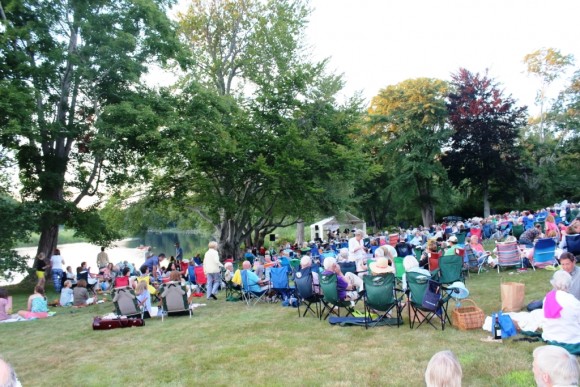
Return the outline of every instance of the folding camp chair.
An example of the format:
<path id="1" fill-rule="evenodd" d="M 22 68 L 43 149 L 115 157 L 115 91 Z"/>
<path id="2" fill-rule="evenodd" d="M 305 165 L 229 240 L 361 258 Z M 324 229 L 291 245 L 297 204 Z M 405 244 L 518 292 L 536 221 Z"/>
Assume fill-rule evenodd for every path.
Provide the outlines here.
<path id="1" fill-rule="evenodd" d="M 323 294 L 323 300 L 322 298 L 323 308 L 319 318 L 323 319 L 327 319 L 330 314 L 336 309 L 336 313 L 339 317 L 341 308 L 346 309 L 346 317 L 351 316 L 354 311 L 354 307 L 352 306 L 350 301 L 344 300 L 340 300 L 338 296 L 337 281 L 336 274 L 320 274 L 320 284 Z M 326 309 L 328 311 L 325 317 L 324 314 Z"/>
<path id="2" fill-rule="evenodd" d="M 121 288 L 115 288 L 112 295 L 112 298 L 115 309 L 115 314 L 130 317 L 139 316 L 143 319 L 143 308 L 139 306 L 137 298 L 133 290 L 129 287 L 125 287 Z"/>
<path id="3" fill-rule="evenodd" d="M 377 326 L 384 319 L 389 317 L 390 312 L 394 309 L 396 314 L 397 328 L 402 324 L 401 309 L 400 303 L 402 295 L 397 299 L 395 285 L 395 276 L 391 273 L 377 275 L 365 275 L 363 279 L 365 291 L 364 295 L 365 313 L 365 328 L 368 329 L 369 325 L 373 327 Z M 371 319 L 371 313 L 380 313 L 376 319 Z"/>
<path id="4" fill-rule="evenodd" d="M 483 270 L 485 265 L 487 261 L 487 256 L 481 258 L 481 262 L 478 260 L 480 259 L 468 243 L 464 248 L 464 260 L 467 260 L 468 269 L 468 273 L 473 270 L 477 270 L 478 275 Z"/>
<path id="5" fill-rule="evenodd" d="M 233 278 L 228 281 L 227 282 L 224 275 L 226 271 L 227 270 L 223 269 L 221 275 L 222 282 L 225 283 L 226 296 L 226 300 L 229 301 L 234 301 L 241 300 L 242 298 L 242 289 L 241 285 L 239 285 L 233 282 Z"/>
<path id="6" fill-rule="evenodd" d="M 429 271 L 433 271 L 439 268 L 439 259 L 441 258 L 442 254 L 441 252 L 431 252 L 428 259 L 429 265 Z"/>
<path id="7" fill-rule="evenodd" d="M 289 287 L 288 268 L 289 267 L 283 266 L 281 267 L 272 267 L 270 271 L 270 289 L 274 291 L 279 298 L 283 301 L 288 300 L 293 293 L 293 290 Z"/>
<path id="8" fill-rule="evenodd" d="M 553 265 L 557 262 L 555 256 L 556 242 L 551 238 L 544 238 L 536 241 L 534 248 L 533 260 L 532 267 L 538 267 L 542 268 L 546 266 Z"/>
<path id="9" fill-rule="evenodd" d="M 496 266 L 497 266 L 498 275 L 499 273 L 500 267 L 505 267 L 516 266 L 523 267 L 523 264 L 520 251 L 517 242 L 507 243 L 496 243 L 497 255 L 498 262 Z"/>
<path id="10" fill-rule="evenodd" d="M 163 312 L 161 313 L 163 322 L 166 313 L 168 314 L 178 312 L 188 312 L 191 319 L 192 313 L 191 306 L 188 301 L 187 295 L 187 291 L 180 283 L 174 282 L 170 282 L 164 285 L 162 293 L 160 295 L 162 302 Z"/>
<path id="11" fill-rule="evenodd" d="M 435 270 L 431 271 L 431 276 L 444 286 L 458 281 L 465 282 L 465 279 L 463 273 L 463 257 L 456 255 L 443 255 L 439 260 L 439 268 Z"/>
<path id="12" fill-rule="evenodd" d="M 390 234 L 389 236 L 389 240 L 388 244 L 389 244 L 393 247 L 395 247 L 399 240 L 399 234 Z"/>
<path id="13" fill-rule="evenodd" d="M 482 229 L 477 227 L 474 227 L 470 229 L 470 234 L 471 236 L 475 235 L 477 236 L 479 241 L 481 241 L 482 237 Z"/>
<path id="14" fill-rule="evenodd" d="M 356 262 L 352 261 L 347 261 L 345 262 L 339 262 L 338 264 L 340 267 L 343 274 L 343 275 L 350 272 L 351 273 L 357 274 Z"/>
<path id="15" fill-rule="evenodd" d="M 292 273 L 296 273 L 299 269 L 300 271 L 300 259 L 297 259 L 295 258 L 290 260 L 290 266 Z"/>
<path id="16" fill-rule="evenodd" d="M 459 232 L 461 233 L 456 233 L 455 235 L 458 241 L 457 244 L 460 245 L 464 245 L 465 243 L 466 233 L 464 232 Z"/>
<path id="17" fill-rule="evenodd" d="M 446 318 L 441 306 L 443 299 L 441 292 L 441 288 L 440 284 L 419 273 L 409 271 L 406 275 L 408 297 L 409 319 L 410 327 L 412 330 L 417 322 L 417 329 L 425 322 L 429 324 L 435 329 L 437 329 L 432 320 L 435 319 L 439 320 L 443 331 L 445 327 Z M 424 303 L 425 297 L 430 288 L 430 294 L 437 296 L 433 304 Z"/>
<path id="18" fill-rule="evenodd" d="M 567 251 L 575 255 L 575 256 L 579 256 L 580 254 L 580 234 L 575 234 L 571 235 L 567 235 L 565 236 L 566 240 Z"/>
<path id="19" fill-rule="evenodd" d="M 401 282 L 402 280 L 403 275 L 405 272 L 405 268 L 403 264 L 404 258 L 402 257 L 395 257 L 393 260 L 395 270 L 395 274 L 397 281 Z"/>
<path id="20" fill-rule="evenodd" d="M 519 237 L 523 234 L 524 230 L 524 225 L 522 224 L 517 224 L 519 225 L 514 225 L 512 229 L 512 234 L 518 241 L 519 239 Z"/>
<path id="21" fill-rule="evenodd" d="M 259 291 L 252 290 L 252 286 L 260 285 L 256 283 L 251 283 L 248 279 L 248 270 L 241 270 L 242 286 L 242 298 L 248 306 L 254 305 L 261 301 L 265 301 L 265 295 L 267 292 L 267 290 L 263 290 Z"/>
<path id="22" fill-rule="evenodd" d="M 303 317 L 310 311 L 313 314 L 318 318 L 320 318 L 321 310 L 321 295 L 317 293 L 313 283 L 313 277 L 311 268 L 306 268 L 296 272 L 294 279 L 296 294 L 299 301 L 298 306 L 298 315 Z M 301 315 L 300 305 L 304 305 L 305 309 L 303 314 Z"/>
<path id="23" fill-rule="evenodd" d="M 194 270 L 195 278 L 196 285 L 199 287 L 199 291 L 205 293 L 206 291 L 207 279 L 202 265 L 198 265 L 200 266 L 195 266 Z"/>

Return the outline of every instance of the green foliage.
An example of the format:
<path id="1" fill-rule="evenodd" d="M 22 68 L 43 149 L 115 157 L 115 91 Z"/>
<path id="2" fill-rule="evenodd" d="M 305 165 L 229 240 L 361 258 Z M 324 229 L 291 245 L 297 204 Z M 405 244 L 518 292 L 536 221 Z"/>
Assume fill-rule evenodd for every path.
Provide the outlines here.
<path id="1" fill-rule="evenodd" d="M 373 207 L 380 203 L 388 204 L 393 201 L 397 203 L 397 212 L 407 215 L 418 207 L 422 210 L 422 223 L 427 226 L 433 224 L 435 216 L 435 206 L 446 182 L 446 173 L 440 162 L 441 147 L 448 137 L 449 133 L 445 126 L 447 112 L 445 102 L 447 91 L 447 84 L 443 81 L 425 78 L 404 81 L 381 90 L 378 96 L 373 98 L 369 112 L 370 135 L 367 139 L 365 148 L 376 163 L 376 176 L 372 177 L 368 187 L 360 187 L 362 193 L 370 192 L 368 206 Z M 382 190 L 382 200 L 378 201 L 371 191 Z"/>
<path id="2" fill-rule="evenodd" d="M 0 36 L 0 144 L 14 154 L 18 167 L 23 203 L 37 203 L 37 217 L 41 233 L 39 250 L 48 254 L 56 244 L 59 224 L 71 224 L 81 234 L 100 244 L 117 235 L 105 228 L 95 209 L 77 210 L 77 206 L 84 197 L 94 197 L 93 202 L 98 200 L 104 192 L 105 180 L 109 188 L 133 182 L 132 178 L 146 176 L 144 157 L 159 139 L 158 128 L 162 123 L 163 98 L 139 85 L 141 76 L 146 72 L 146 63 L 164 62 L 177 55 L 180 47 L 172 24 L 166 16 L 167 8 L 174 2 L 165 0 L 72 2 L 60 0 L 49 2 L 11 0 L 5 3 L 4 31 Z"/>
<path id="3" fill-rule="evenodd" d="M 23 206 L 8 196 L 0 195 L 0 218 L 3 220 L 0 223 L 0 280 L 9 280 L 17 273 L 24 273 L 27 269 L 26 257 L 19 256 L 16 251 L 11 249 L 20 241 L 28 239 L 30 235 L 30 230 L 34 229 L 34 208 L 27 206 Z"/>

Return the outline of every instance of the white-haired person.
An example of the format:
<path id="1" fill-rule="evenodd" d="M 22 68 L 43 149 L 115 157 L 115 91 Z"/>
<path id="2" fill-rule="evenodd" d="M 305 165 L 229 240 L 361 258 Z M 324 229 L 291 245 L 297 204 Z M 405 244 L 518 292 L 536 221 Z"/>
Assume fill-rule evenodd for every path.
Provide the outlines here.
<path id="1" fill-rule="evenodd" d="M 410 272 L 414 272 L 423 275 L 427 278 L 432 277 L 429 271 L 419 266 L 419 263 L 415 257 L 411 255 L 407 255 L 403 260 L 403 264 L 405 271 L 402 276 L 402 287 L 403 291 L 406 291 L 407 287 L 406 273 Z"/>
<path id="2" fill-rule="evenodd" d="M 207 288 L 206 296 L 209 301 L 210 297 L 217 301 L 217 296 L 218 290 L 221 282 L 221 278 L 220 273 L 223 266 L 219 259 L 219 254 L 217 250 L 218 246 L 217 242 L 211 241 L 208 245 L 208 250 L 204 256 L 203 265 L 204 271 L 207 278 L 206 290 Z"/>
<path id="3" fill-rule="evenodd" d="M 338 262 L 347 262 L 349 259 L 349 252 L 348 248 L 341 248 L 339 251 L 339 253 L 337 259 Z"/>
<path id="4" fill-rule="evenodd" d="M 540 387 L 563 386 L 577 386 L 580 378 L 580 368 L 577 360 L 575 356 L 571 355 L 568 351 L 561 347 L 550 345 L 537 347 L 533 352 L 533 371 L 536 385 Z"/>
<path id="5" fill-rule="evenodd" d="M 11 365 L 6 362 L 0 357 L 0 386 L 15 387 L 21 387 L 21 384 L 17 377 L 15 371 Z"/>
<path id="6" fill-rule="evenodd" d="M 543 329 L 542 338 L 546 341 L 552 344 L 580 344 L 580 301 L 569 292 L 571 281 L 571 277 L 569 273 L 563 270 L 559 270 L 554 273 L 550 282 L 553 288 L 545 297 L 543 301 L 543 308 L 544 320 L 542 326 Z"/>
<path id="7" fill-rule="evenodd" d="M 367 249 L 364 245 L 363 238 L 363 234 L 362 230 L 356 230 L 354 233 L 354 237 L 349 239 L 348 245 L 349 261 L 356 262 L 357 267 L 357 271 L 364 271 L 363 265 L 366 260 Z M 361 268 L 361 270 L 358 269 Z"/>
<path id="8" fill-rule="evenodd" d="M 462 369 L 458 360 L 451 351 L 445 350 L 447 351 L 441 351 L 432 356 L 427 366 L 425 373 L 425 382 L 427 387 L 461 387 L 462 383 Z"/>
<path id="9" fill-rule="evenodd" d="M 358 291 L 363 289 L 363 280 L 354 273 L 350 273 L 343 274 L 335 258 L 330 257 L 324 259 L 324 270 L 322 274 L 325 275 L 336 274 L 337 278 L 337 285 L 338 297 L 340 301 L 349 300 L 353 301 L 359 298 Z"/>
<path id="10" fill-rule="evenodd" d="M 235 273 L 233 263 L 228 261 L 224 265 L 224 270 L 225 268 L 224 275 L 224 281 L 229 282 L 231 281 L 234 276 Z"/>

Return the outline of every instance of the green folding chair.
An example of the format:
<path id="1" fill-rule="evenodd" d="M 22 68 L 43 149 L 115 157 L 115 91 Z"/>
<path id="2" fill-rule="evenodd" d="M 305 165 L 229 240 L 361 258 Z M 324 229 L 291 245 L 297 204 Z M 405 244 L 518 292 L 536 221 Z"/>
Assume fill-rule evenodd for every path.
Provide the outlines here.
<path id="1" fill-rule="evenodd" d="M 408 272 L 406 275 L 407 286 L 409 317 L 410 328 L 413 329 L 416 323 L 418 323 L 417 328 L 419 328 L 425 321 L 435 329 L 437 329 L 437 327 L 432 320 L 437 320 L 441 325 L 441 329 L 444 330 L 446 320 L 444 312 L 442 309 L 441 305 L 434 307 L 427 307 L 423 306 L 424 297 L 427 292 L 431 279 L 428 277 L 422 274 L 414 272 Z M 442 297 L 439 286 L 438 292 L 439 296 Z"/>
<path id="2" fill-rule="evenodd" d="M 400 303 L 402 295 L 397 299 L 395 285 L 395 276 L 391 273 L 377 275 L 365 275 L 363 279 L 365 290 L 364 296 L 365 310 L 365 328 L 376 326 L 389 317 L 390 312 L 394 309 L 396 314 L 397 328 L 402 324 L 401 309 Z M 372 313 L 380 313 L 376 319 L 371 318 Z"/>
<path id="3" fill-rule="evenodd" d="M 323 308 L 320 318 L 326 320 L 336 307 L 336 313 L 339 317 L 341 308 L 345 308 L 346 312 L 345 317 L 352 316 L 355 308 L 351 305 L 350 301 L 340 300 L 338 296 L 337 283 L 337 276 L 334 274 L 320 274 L 320 284 L 323 294 L 323 300 L 322 298 Z M 326 315 L 324 317 L 324 311 L 327 311 Z"/>

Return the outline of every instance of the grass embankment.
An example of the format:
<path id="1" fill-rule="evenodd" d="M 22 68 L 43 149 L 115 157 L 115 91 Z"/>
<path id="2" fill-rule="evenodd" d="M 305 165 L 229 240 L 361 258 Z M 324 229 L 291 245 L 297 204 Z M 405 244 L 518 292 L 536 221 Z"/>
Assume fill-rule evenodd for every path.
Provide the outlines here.
<path id="1" fill-rule="evenodd" d="M 222 291 L 218 301 L 209 301 L 206 306 L 196 309 L 192 319 L 185 316 L 167 318 L 163 323 L 157 319 L 147 320 L 144 327 L 93 332 L 91 325 L 93 316 L 108 314 L 114 309 L 111 302 L 80 309 L 50 308 L 58 313 L 49 319 L 0 325 L 0 351 L 2 356 L 13 364 L 24 386 L 53 385 L 116 386 L 121 385 L 220 385 L 364 385 L 423 386 L 423 373 L 430 358 L 437 350 L 450 349 L 457 355 L 462 366 L 465 386 L 528 386 L 534 384 L 531 368 L 533 349 L 540 344 L 506 340 L 503 344 L 483 343 L 479 340 L 488 334 L 481 330 L 461 331 L 449 326 L 443 332 L 425 325 L 410 331 L 405 313 L 405 325 L 398 327 L 378 327 L 367 331 L 362 327 L 337 327 L 312 317 L 298 318 L 296 309 L 283 307 L 279 304 L 259 304 L 251 308 L 240 302 L 226 302 Z M 471 298 L 488 314 L 500 308 L 500 282 L 505 281 L 520 281 L 526 284 L 526 302 L 542 298 L 549 289 L 550 271 L 541 271 L 516 274 L 511 270 L 470 275 L 467 282 Z M 14 297 L 15 311 L 24 307 L 32 285 L 28 283 L 8 289 Z M 55 296 L 49 284 L 49 297 L 54 300 Z M 197 302 L 206 302 L 204 297 Z"/>

